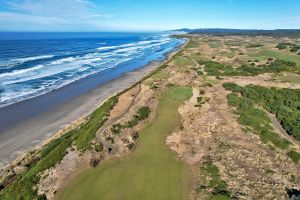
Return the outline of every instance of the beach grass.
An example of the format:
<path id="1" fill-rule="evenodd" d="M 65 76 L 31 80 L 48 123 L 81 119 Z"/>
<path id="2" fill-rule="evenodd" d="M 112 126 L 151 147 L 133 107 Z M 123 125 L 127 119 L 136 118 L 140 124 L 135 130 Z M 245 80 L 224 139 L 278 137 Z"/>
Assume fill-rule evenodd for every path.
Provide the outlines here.
<path id="1" fill-rule="evenodd" d="M 140 133 L 140 137 L 134 152 L 125 157 L 111 159 L 104 162 L 96 168 L 87 170 L 80 175 L 58 195 L 60 200 L 71 199 L 75 200 L 80 199 L 128 199 L 132 200 L 139 199 L 153 199 L 157 200 L 162 199 L 184 199 L 187 197 L 189 181 L 189 169 L 183 162 L 176 158 L 176 156 L 165 143 L 166 136 L 172 132 L 180 123 L 180 116 L 177 110 L 179 106 L 186 100 L 190 98 L 192 94 L 192 89 L 188 87 L 175 87 L 169 89 L 161 98 L 154 121 L 150 124 Z"/>
<path id="2" fill-rule="evenodd" d="M 97 109 L 92 113 L 87 123 L 84 124 L 78 131 L 75 142 L 77 147 L 79 150 L 83 150 L 90 147 L 90 141 L 94 138 L 97 131 L 104 123 L 107 119 L 109 111 L 114 107 L 118 101 L 118 96 L 114 96 L 110 98 L 105 102 Z"/>

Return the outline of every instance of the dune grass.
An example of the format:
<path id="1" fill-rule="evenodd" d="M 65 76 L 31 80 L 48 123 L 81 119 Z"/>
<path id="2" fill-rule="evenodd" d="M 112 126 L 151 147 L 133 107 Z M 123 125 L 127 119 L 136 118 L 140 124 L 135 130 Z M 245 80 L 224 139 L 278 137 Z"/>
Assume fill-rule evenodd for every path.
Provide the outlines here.
<path id="1" fill-rule="evenodd" d="M 128 199 L 132 200 L 149 199 L 162 200 L 169 199 L 175 200 L 178 199 L 185 199 L 188 192 L 189 178 L 189 171 L 186 165 L 176 157 L 175 153 L 171 151 L 165 143 L 166 136 L 176 128 L 180 123 L 180 116 L 177 110 L 180 104 L 191 97 L 192 93 L 192 89 L 187 87 L 175 87 L 169 89 L 163 96 L 158 107 L 158 112 L 153 122 L 145 129 L 141 132 L 139 140 L 135 150 L 128 156 L 121 158 L 117 158 L 105 161 L 97 168 L 88 170 L 83 173 L 77 178 L 59 194 L 59 199 L 63 200 L 70 199 L 74 200 L 79 199 L 103 199 L 120 199 L 124 200 Z"/>
<path id="2" fill-rule="evenodd" d="M 294 73 L 286 73 L 286 75 L 281 75 L 276 77 L 276 79 L 282 82 L 298 83 L 300 83 L 300 76 Z"/>
<path id="3" fill-rule="evenodd" d="M 118 100 L 118 96 L 114 96 L 110 98 L 91 114 L 90 118 L 87 123 L 84 124 L 78 131 L 75 142 L 79 150 L 83 150 L 90 147 L 90 141 L 94 138 L 97 131 L 105 122 L 107 119 L 108 112 L 117 104 Z"/>
<path id="4" fill-rule="evenodd" d="M 228 190 L 228 186 L 226 182 L 222 180 L 220 176 L 219 169 L 212 161 L 209 156 L 204 159 L 206 159 L 204 163 L 203 162 L 200 168 L 201 174 L 203 174 L 205 178 L 204 179 L 205 184 L 200 184 L 196 190 L 198 192 L 204 192 L 208 194 L 208 198 L 206 199 L 213 200 L 230 200 L 232 195 L 230 191 Z"/>

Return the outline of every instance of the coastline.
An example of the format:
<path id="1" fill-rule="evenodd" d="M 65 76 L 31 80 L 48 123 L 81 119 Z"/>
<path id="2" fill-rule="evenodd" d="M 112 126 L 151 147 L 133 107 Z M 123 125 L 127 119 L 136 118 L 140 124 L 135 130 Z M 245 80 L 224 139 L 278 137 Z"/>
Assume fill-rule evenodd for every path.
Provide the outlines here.
<path id="1" fill-rule="evenodd" d="M 165 54 L 165 59 L 151 62 L 134 71 L 125 73 L 119 77 L 98 86 L 94 89 L 81 95 L 65 101 L 42 112 L 33 117 L 29 117 L 29 119 L 19 123 L 13 127 L 6 130 L 0 134 L 0 169 L 5 167 L 25 157 L 30 151 L 39 149 L 46 144 L 52 139 L 57 137 L 63 133 L 68 127 L 77 126 L 94 110 L 103 102 L 110 97 L 131 87 L 152 73 L 162 65 L 167 62 L 188 43 L 188 39 L 184 43 L 176 47 L 171 51 Z"/>

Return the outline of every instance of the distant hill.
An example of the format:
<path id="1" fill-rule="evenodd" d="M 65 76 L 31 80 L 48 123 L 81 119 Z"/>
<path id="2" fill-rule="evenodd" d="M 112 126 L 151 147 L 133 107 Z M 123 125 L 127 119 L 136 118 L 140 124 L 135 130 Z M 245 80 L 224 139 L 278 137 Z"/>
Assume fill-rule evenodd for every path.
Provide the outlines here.
<path id="1" fill-rule="evenodd" d="M 277 37 L 281 36 L 286 37 L 284 36 L 291 37 L 300 37 L 300 29 L 281 29 L 269 30 L 249 29 L 230 29 L 214 28 L 210 28 L 190 29 L 185 28 L 181 29 L 178 29 L 178 30 L 193 34 L 204 34 L 220 36 L 231 35 L 240 35 L 259 36 L 270 36 Z"/>
<path id="2" fill-rule="evenodd" d="M 170 30 L 173 31 L 178 32 L 176 31 L 181 32 L 188 32 L 188 33 L 192 31 L 197 30 L 195 29 L 181 28 L 183 29 Z"/>

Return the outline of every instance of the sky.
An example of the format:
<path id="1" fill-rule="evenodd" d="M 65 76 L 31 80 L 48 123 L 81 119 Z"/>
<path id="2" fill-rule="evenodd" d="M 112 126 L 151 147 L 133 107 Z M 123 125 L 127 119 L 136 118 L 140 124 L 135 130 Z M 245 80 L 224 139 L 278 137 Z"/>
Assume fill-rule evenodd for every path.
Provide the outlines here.
<path id="1" fill-rule="evenodd" d="M 171 30 L 181 28 L 229 28 L 252 29 L 300 29 L 300 0 L 172 0 L 70 0 L 0 0 L 0 31 L 50 31 L 73 32 L 102 31 L 106 32 L 111 31 L 154 31 Z"/>

